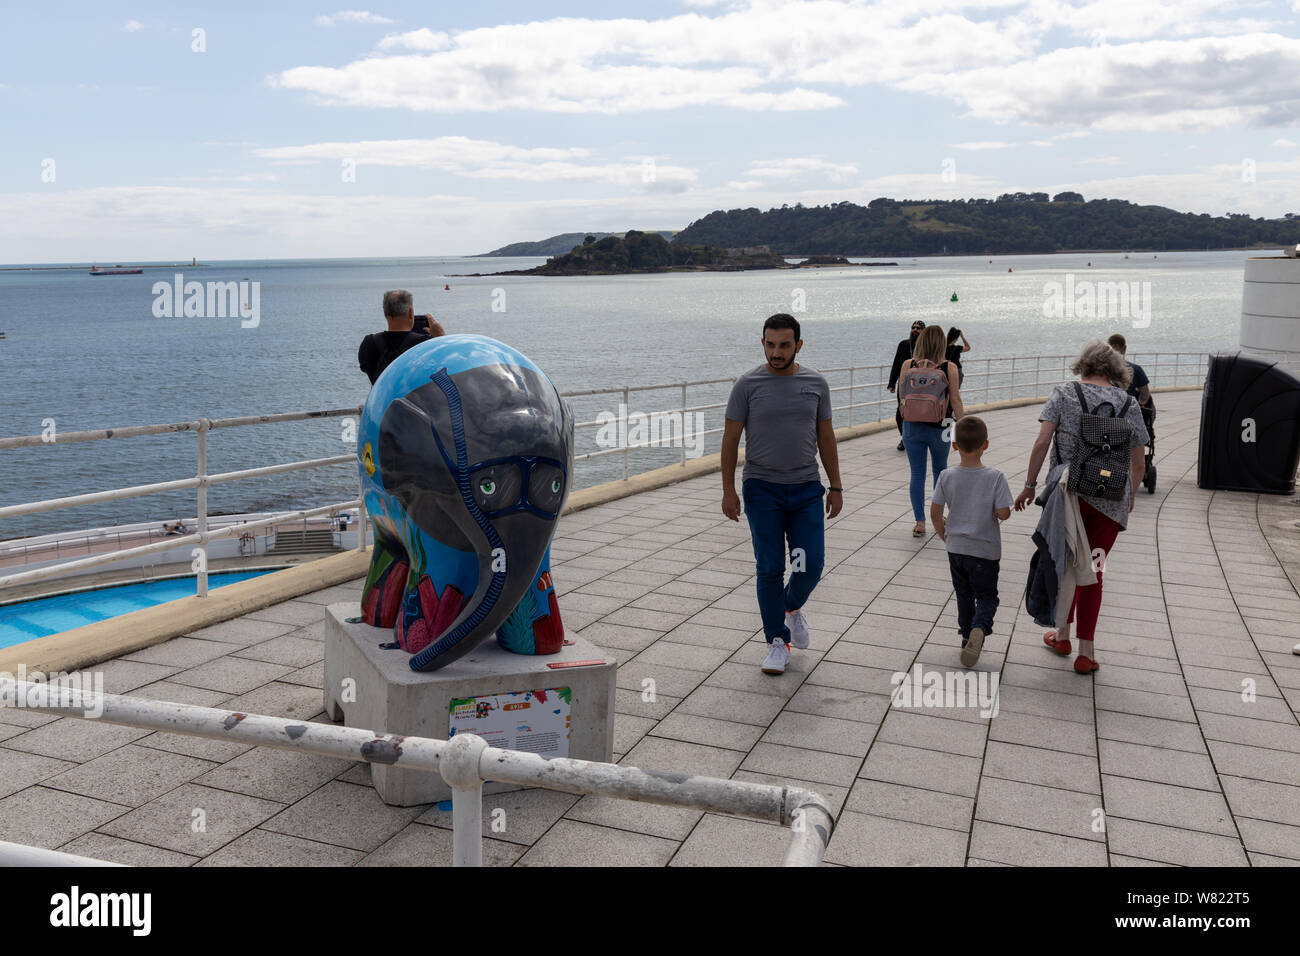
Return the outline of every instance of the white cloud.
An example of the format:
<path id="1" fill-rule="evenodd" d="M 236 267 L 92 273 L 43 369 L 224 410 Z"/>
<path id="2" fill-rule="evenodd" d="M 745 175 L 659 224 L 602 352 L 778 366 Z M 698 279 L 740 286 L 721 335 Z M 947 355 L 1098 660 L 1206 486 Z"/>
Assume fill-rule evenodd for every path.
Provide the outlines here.
<path id="1" fill-rule="evenodd" d="M 1004 141 L 973 141 L 975 142 L 955 143 L 947 144 L 952 148 L 973 151 L 979 151 L 998 150 L 1012 148 L 1018 145 L 1017 143 Z"/>
<path id="2" fill-rule="evenodd" d="M 1293 125 L 1295 104 L 1300 98 L 1300 40 L 1271 33 L 1222 38 L 1201 38 L 1184 41 L 1148 41 L 1121 45 L 1059 49 L 1010 66 L 923 75 L 899 84 L 905 89 L 947 96 L 966 105 L 971 116 L 1002 122 L 1053 124 L 1066 118 L 1075 123 L 1108 130 L 1204 130 L 1236 126 Z"/>
<path id="3" fill-rule="evenodd" d="M 697 179 L 694 169 L 654 162 L 653 175 L 647 183 L 645 157 L 631 157 L 622 162 L 601 162 L 592 158 L 592 152 L 584 148 L 527 148 L 458 136 L 448 136 L 430 139 L 336 142 L 254 149 L 254 154 L 278 163 L 307 163 L 324 160 L 352 160 L 359 166 L 408 167 L 434 170 L 471 178 L 490 179 L 514 179 L 537 182 L 589 182 L 625 185 L 642 185 L 656 189 L 681 188 Z"/>
<path id="4" fill-rule="evenodd" d="M 787 179 L 811 174 L 825 176 L 838 182 L 858 173 L 857 167 L 850 164 L 836 164 L 817 157 L 752 161 L 746 174 L 757 179 Z"/>
<path id="5" fill-rule="evenodd" d="M 425 28 L 384 37 L 378 49 L 394 55 L 369 56 L 338 67 L 311 66 L 288 69 L 270 78 L 281 87 L 315 93 L 329 103 L 448 112 L 518 109 L 612 113 L 709 105 L 752 110 L 826 109 L 843 104 L 839 96 L 812 86 L 897 82 L 924 71 L 1002 65 L 1031 54 L 1039 29 L 1016 22 L 972 21 L 942 9 L 953 4 L 921 2 L 903 12 L 882 2 L 867 4 L 830 0 L 765 0 L 711 14 L 693 12 L 658 20 L 563 18 L 466 30 L 450 35 Z M 1020 3 L 1024 0 L 989 0 L 981 6 Z"/>
<path id="6" fill-rule="evenodd" d="M 1087 157 L 1078 159 L 1078 163 L 1082 165 L 1119 165 L 1121 162 L 1121 158 L 1113 155 L 1103 155 L 1101 156 Z"/>
<path id="7" fill-rule="evenodd" d="M 144 24 L 134 19 L 130 19 L 123 25 L 122 30 L 126 32 L 136 32 L 144 29 Z"/>
<path id="8" fill-rule="evenodd" d="M 564 17 L 448 32 L 423 28 L 386 36 L 375 53 L 339 66 L 298 66 L 271 76 L 272 84 L 313 94 L 328 104 L 443 112 L 522 110 L 606 114 L 703 106 L 750 110 L 823 110 L 845 105 L 842 90 L 873 85 L 946 97 L 964 104 L 972 117 L 1056 126 L 1066 122 L 1098 129 L 1206 129 L 1294 122 L 1294 102 L 1300 98 L 1300 39 L 1269 32 L 1279 25 L 1234 16 L 1238 10 L 1257 11 L 1253 0 L 921 0 L 904 5 L 876 0 L 738 0 L 732 3 L 697 3 L 691 11 L 658 19 Z M 1063 30 L 1077 44 L 1048 51 Z"/>
<path id="9" fill-rule="evenodd" d="M 434 32 L 427 28 L 421 28 L 416 30 L 398 34 L 391 34 L 383 38 L 378 45 L 380 49 L 402 48 L 419 51 L 430 51 L 446 49 L 451 43 L 451 37 L 446 32 Z"/>
<path id="10" fill-rule="evenodd" d="M 1272 143 L 1272 147 L 1285 148 L 1293 148 L 1298 145 L 1293 141 L 1285 138 L 1279 138 Z M 1297 4 L 1300 4 L 1300 0 L 1296 0 Z"/>
<path id="11" fill-rule="evenodd" d="M 368 11 L 344 10 L 327 15 L 320 15 L 315 18 L 316 25 L 329 27 L 339 23 L 380 24 L 390 24 L 394 22 L 392 19 L 375 14 Z"/>

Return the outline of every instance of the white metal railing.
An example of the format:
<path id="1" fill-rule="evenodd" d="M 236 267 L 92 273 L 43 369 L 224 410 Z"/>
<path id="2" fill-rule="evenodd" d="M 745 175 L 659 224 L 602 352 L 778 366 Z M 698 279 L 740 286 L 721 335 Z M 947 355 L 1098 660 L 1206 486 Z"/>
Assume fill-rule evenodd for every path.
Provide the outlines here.
<path id="1" fill-rule="evenodd" d="M 56 545 L 56 563 L 0 577 L 0 588 L 36 581 L 193 544 L 198 596 L 207 594 L 206 545 L 213 540 L 245 534 L 252 530 L 355 508 L 359 511 L 358 551 L 366 548 L 367 516 L 359 491 L 356 499 L 209 530 L 206 493 L 210 485 L 309 469 L 355 464 L 354 453 L 213 474 L 207 474 L 207 435 L 211 430 L 361 414 L 361 406 L 350 408 L 242 417 L 62 433 L 50 438 L 40 435 L 0 438 L 0 450 L 195 431 L 198 439 L 196 476 L 192 477 L 0 507 L 0 519 L 190 488 L 196 489 L 197 530 L 191 535 L 174 536 L 62 562 Z M 962 395 L 968 406 L 1003 399 L 1042 396 L 1050 386 L 1069 380 L 1073 355 L 965 358 Z M 889 365 L 835 367 L 822 370 L 831 384 L 833 412 L 851 425 L 889 419 L 896 406 L 895 396 L 887 391 Z M 649 416 L 676 416 L 683 429 L 686 415 L 704 415 L 724 409 L 727 402 L 701 398 L 691 402 L 690 390 L 730 388 L 735 376 L 697 381 L 586 389 L 561 393 L 563 398 L 577 402 L 615 397 L 627 409 L 634 394 L 671 390 L 678 394 L 680 405 L 637 412 Z M 1132 355 L 1145 367 L 1154 385 L 1201 385 L 1209 366 L 1207 353 L 1173 352 Z M 576 453 L 575 464 L 623 454 L 623 479 L 631 476 L 630 454 L 665 448 L 664 443 L 651 441 Z M 597 417 L 574 424 L 580 441 L 589 430 L 607 424 Z M 724 432 L 723 425 L 699 431 L 700 443 Z M 688 461 L 687 443 L 679 429 L 682 466 Z"/>
<path id="2" fill-rule="evenodd" d="M 766 785 L 685 774 L 649 771 L 606 763 L 565 758 L 543 758 L 539 754 L 493 748 L 477 735 L 459 734 L 448 740 L 374 733 L 368 730 L 99 693 L 70 684 L 20 681 L 0 674 L 0 707 L 21 704 L 73 717 L 150 730 L 181 733 L 216 740 L 227 740 L 441 774 L 452 789 L 453 865 L 480 866 L 482 862 L 482 785 L 485 780 L 586 795 L 595 795 L 682 807 L 776 823 L 792 829 L 784 865 L 819 866 L 834 828 L 834 815 L 827 801 L 816 792 L 797 787 Z M 0 846 L 0 864 L 7 862 Z"/>
<path id="3" fill-rule="evenodd" d="M 341 510 L 355 508 L 359 511 L 358 551 L 365 551 L 367 517 L 358 478 L 358 498 L 319 507 L 290 512 L 208 530 L 207 488 L 211 485 L 302 470 L 357 463 L 355 453 L 212 474 L 207 472 L 207 436 L 210 430 L 345 416 L 360 416 L 361 406 L 348 408 L 195 421 L 5 438 L 0 438 L 0 450 L 186 432 L 191 430 L 197 434 L 197 465 L 195 477 L 126 487 L 0 507 L 0 519 L 178 490 L 196 489 L 196 530 L 193 534 L 172 535 L 141 545 L 113 550 L 0 576 L 0 588 L 20 585 L 191 545 L 198 597 L 208 595 L 207 545 L 214 540 L 241 536 L 251 531 L 317 516 L 334 516 Z"/>
<path id="4" fill-rule="evenodd" d="M 1074 378 L 1069 368 L 1078 355 L 1064 355 L 981 358 L 963 358 L 962 398 L 968 406 L 1006 399 L 1045 396 L 1048 388 Z M 829 381 L 835 418 L 850 426 L 892 418 L 898 399 L 887 390 L 891 365 L 876 365 L 818 369 Z M 726 408 L 726 402 L 703 399 L 688 405 L 689 390 L 730 388 L 737 379 L 733 377 L 682 382 L 586 389 L 561 393 L 565 399 L 614 398 L 628 409 L 633 393 L 674 390 L 680 393 L 679 406 L 637 411 L 645 416 L 679 417 L 684 422 L 686 414 L 716 412 Z M 1208 370 L 1208 352 L 1168 352 L 1164 353 L 1131 353 L 1129 359 L 1143 366 L 1154 386 L 1202 385 Z M 624 480 L 631 476 L 630 455 L 634 452 L 669 447 L 662 442 L 649 441 L 589 451 L 575 455 L 575 462 L 588 461 L 622 453 Z M 609 425 L 598 418 L 577 422 L 574 429 L 582 436 L 583 431 Z M 703 438 L 722 434 L 723 424 L 698 433 Z M 685 440 L 681 442 L 680 464 L 685 465 L 688 457 Z M 610 410 L 602 407 L 599 412 L 607 415 Z"/>

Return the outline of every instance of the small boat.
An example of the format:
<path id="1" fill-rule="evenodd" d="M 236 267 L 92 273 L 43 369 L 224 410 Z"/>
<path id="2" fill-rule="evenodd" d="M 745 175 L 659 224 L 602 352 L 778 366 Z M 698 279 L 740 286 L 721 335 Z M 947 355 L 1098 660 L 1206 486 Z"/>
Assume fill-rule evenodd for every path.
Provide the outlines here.
<path id="1" fill-rule="evenodd" d="M 5 332 L 1 331 L 0 332 L 0 339 L 4 339 L 6 337 Z"/>

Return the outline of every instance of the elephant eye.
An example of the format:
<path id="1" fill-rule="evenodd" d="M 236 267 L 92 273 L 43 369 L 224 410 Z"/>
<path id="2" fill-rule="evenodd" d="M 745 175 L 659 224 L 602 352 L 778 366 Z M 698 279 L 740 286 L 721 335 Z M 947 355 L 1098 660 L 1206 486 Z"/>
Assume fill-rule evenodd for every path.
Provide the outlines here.
<path id="1" fill-rule="evenodd" d="M 554 479 L 551 484 L 552 493 L 557 494 L 560 492 L 561 487 L 561 483 L 558 479 Z"/>
<path id="2" fill-rule="evenodd" d="M 490 479 L 485 479 L 480 482 L 479 488 L 483 495 L 489 496 L 495 493 L 496 489 L 496 483 Z"/>

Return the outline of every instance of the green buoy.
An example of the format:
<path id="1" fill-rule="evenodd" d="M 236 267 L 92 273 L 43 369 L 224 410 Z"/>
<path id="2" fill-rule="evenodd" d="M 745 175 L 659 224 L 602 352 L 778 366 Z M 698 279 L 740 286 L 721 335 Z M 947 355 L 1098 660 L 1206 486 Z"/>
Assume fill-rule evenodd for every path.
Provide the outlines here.
<path id="1" fill-rule="evenodd" d="M 958 294 L 954 291 L 951 296 L 950 301 L 953 302 L 958 302 Z"/>

